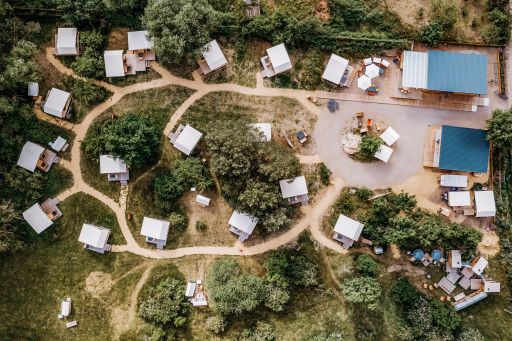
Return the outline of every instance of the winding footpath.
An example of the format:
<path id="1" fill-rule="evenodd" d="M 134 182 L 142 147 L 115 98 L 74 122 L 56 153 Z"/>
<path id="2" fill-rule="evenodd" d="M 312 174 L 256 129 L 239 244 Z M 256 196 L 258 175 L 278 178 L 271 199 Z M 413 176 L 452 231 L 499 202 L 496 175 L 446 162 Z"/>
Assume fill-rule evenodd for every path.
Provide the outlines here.
<path id="1" fill-rule="evenodd" d="M 60 164 L 71 172 L 74 180 L 72 187 L 60 193 L 57 197 L 61 201 L 76 193 L 83 192 L 99 200 L 109 207 L 116 215 L 121 231 L 126 241 L 124 245 L 113 245 L 112 252 L 128 252 L 148 258 L 159 259 L 166 259 L 182 257 L 192 255 L 222 255 L 247 256 L 259 254 L 278 248 L 295 240 L 303 230 L 309 229 L 313 238 L 322 245 L 337 252 L 342 253 L 346 252 L 340 244 L 329 238 L 321 231 L 322 220 L 331 204 L 335 201 L 345 184 L 342 178 L 336 177 L 331 184 L 318 194 L 314 204 L 302 208 L 302 217 L 293 227 L 269 240 L 253 246 L 245 246 L 238 242 L 231 246 L 197 246 L 166 250 L 150 249 L 139 245 L 135 240 L 127 224 L 126 215 L 127 187 L 122 187 L 119 202 L 115 201 L 92 187 L 84 181 L 80 167 L 81 160 L 80 145 L 86 134 L 89 127 L 98 116 L 117 103 L 127 94 L 172 85 L 186 87 L 196 91 L 191 96 L 187 98 L 173 114 L 163 133 L 167 136 L 184 113 L 199 99 L 212 92 L 234 92 L 246 95 L 274 97 L 287 97 L 295 99 L 314 114 L 319 115 L 322 110 L 308 100 L 306 96 L 315 96 L 315 92 L 302 90 L 266 88 L 259 74 L 256 75 L 257 81 L 257 87 L 253 88 L 241 86 L 236 84 L 205 84 L 200 77 L 194 74 L 194 81 L 175 76 L 155 62 L 151 66 L 162 78 L 151 81 L 120 87 L 101 81 L 93 81 L 96 85 L 109 90 L 113 95 L 108 99 L 91 110 L 80 124 L 75 124 L 62 120 L 58 120 L 49 115 L 43 114 L 36 103 L 34 111 L 36 116 L 40 119 L 73 131 L 76 135 L 71 150 L 70 160 L 62 160 Z M 46 51 L 46 58 L 60 73 L 79 79 L 83 79 L 59 61 L 48 47 Z M 310 156 L 297 155 L 302 163 L 318 163 L 322 161 L 318 155 Z"/>

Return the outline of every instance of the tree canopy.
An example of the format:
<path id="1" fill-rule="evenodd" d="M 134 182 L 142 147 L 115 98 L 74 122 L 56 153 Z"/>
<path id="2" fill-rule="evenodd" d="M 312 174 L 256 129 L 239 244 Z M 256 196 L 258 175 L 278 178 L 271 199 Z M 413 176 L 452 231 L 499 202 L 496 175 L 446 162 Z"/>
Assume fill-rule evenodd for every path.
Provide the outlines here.
<path id="1" fill-rule="evenodd" d="M 354 303 L 363 303 L 367 305 L 368 309 L 373 310 L 377 309 L 378 305 L 377 299 L 381 296 L 382 290 L 379 284 L 376 279 L 369 277 L 355 277 L 344 281 L 341 288 L 343 294 L 348 301 Z"/>
<path id="2" fill-rule="evenodd" d="M 168 277 L 160 282 L 154 287 L 150 288 L 145 298 L 139 302 L 139 314 L 146 320 L 166 325 L 171 325 L 175 327 L 181 327 L 186 323 L 189 312 L 189 305 L 184 294 L 185 289 L 185 285 L 184 281 L 176 278 Z"/>
<path id="3" fill-rule="evenodd" d="M 488 140 L 496 147 L 506 149 L 512 147 L 512 109 L 505 110 L 501 109 L 497 109 L 493 111 L 491 118 L 487 120 L 487 129 L 488 127 L 487 136 Z"/>
<path id="4" fill-rule="evenodd" d="M 149 32 L 153 40 L 154 46 L 160 61 L 168 65 L 178 65 L 184 62 L 193 62 L 199 54 L 202 47 L 211 40 L 211 33 L 217 28 L 219 21 L 218 14 L 206 0 L 150 0 L 146 8 L 142 21 L 144 26 Z"/>
<path id="5" fill-rule="evenodd" d="M 99 159 L 100 154 L 108 154 L 123 159 L 130 168 L 139 168 L 151 162 L 155 161 L 158 155 L 160 144 L 160 133 L 156 124 L 151 118 L 133 112 L 129 112 L 114 120 L 109 119 L 104 119 L 94 123 L 89 130 L 81 146 L 82 151 L 91 159 L 95 160 Z"/>

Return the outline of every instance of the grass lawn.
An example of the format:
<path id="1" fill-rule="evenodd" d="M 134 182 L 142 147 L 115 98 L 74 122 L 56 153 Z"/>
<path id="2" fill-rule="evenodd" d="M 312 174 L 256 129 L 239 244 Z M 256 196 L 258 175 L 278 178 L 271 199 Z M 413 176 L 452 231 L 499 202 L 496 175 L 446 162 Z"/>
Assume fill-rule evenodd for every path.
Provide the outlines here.
<path id="1" fill-rule="evenodd" d="M 282 132 L 286 131 L 293 142 L 295 142 L 295 137 L 291 135 L 300 130 L 303 130 L 311 133 L 317 118 L 310 112 L 294 99 L 278 97 L 274 98 L 243 95 L 229 92 L 215 92 L 207 95 L 195 102 L 181 119 L 181 123 L 189 123 L 203 132 L 208 130 L 209 123 L 213 121 L 245 118 L 255 122 L 265 122 L 272 123 L 272 132 L 274 140 L 285 143 L 284 137 L 282 137 Z M 301 153 L 303 148 L 313 148 L 315 142 L 311 141 L 306 147 L 300 147 L 297 152 Z"/>
<path id="2" fill-rule="evenodd" d="M 126 96 L 114 106 L 101 115 L 99 119 L 110 117 L 113 113 L 117 116 L 121 116 L 128 112 L 135 112 L 141 115 L 148 116 L 154 119 L 160 130 L 163 131 L 171 116 L 183 101 L 192 94 L 192 90 L 181 87 L 173 86 L 133 93 Z M 90 160 L 85 157 L 82 158 L 81 168 L 84 179 L 88 184 L 117 201 L 119 196 L 120 185 L 117 183 L 113 184 L 109 184 L 105 175 L 100 175 L 99 170 L 99 161 Z M 130 182 L 134 182 L 139 176 L 151 168 L 154 165 L 148 165 L 141 169 L 130 170 Z M 168 144 L 168 139 L 162 136 L 162 145 Z"/>
<path id="3" fill-rule="evenodd" d="M 77 239 L 84 222 L 100 225 L 111 229 L 110 243 L 124 243 L 114 214 L 105 205 L 93 198 L 81 193 L 72 196 L 61 203 L 60 207 L 64 215 L 52 226 L 36 238 L 33 244 L 26 249 L 12 254 L 5 254 L 0 257 L 0 269 L 2 276 L 0 283 L 1 300 L 0 309 L 0 317 L 3 322 L 0 326 L 0 334 L 4 339 L 15 340 L 66 340 L 70 339 L 83 340 L 101 340 L 110 339 L 111 329 L 109 324 L 111 301 L 116 302 L 126 297 L 126 289 L 131 287 L 125 283 L 121 286 L 121 293 L 114 284 L 110 295 L 98 297 L 87 290 L 86 280 L 91 271 L 99 271 L 114 277 L 119 276 L 140 262 L 140 258 L 127 254 L 100 254 L 86 251 Z M 73 302 L 72 315 L 68 320 L 76 319 L 79 323 L 78 327 L 71 330 L 65 329 L 64 321 L 56 319 L 60 308 L 60 301 L 66 297 L 71 297 Z"/>

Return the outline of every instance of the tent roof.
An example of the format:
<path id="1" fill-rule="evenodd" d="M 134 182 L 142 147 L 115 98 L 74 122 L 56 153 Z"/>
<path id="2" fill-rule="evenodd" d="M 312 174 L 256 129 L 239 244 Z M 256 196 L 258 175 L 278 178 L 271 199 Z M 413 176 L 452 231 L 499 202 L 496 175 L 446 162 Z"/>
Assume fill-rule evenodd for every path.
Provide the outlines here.
<path id="1" fill-rule="evenodd" d="M 78 240 L 83 243 L 97 248 L 103 248 L 107 242 L 111 230 L 105 228 L 96 226 L 89 224 L 84 223 L 81 231 Z"/>
<path id="2" fill-rule="evenodd" d="M 304 176 L 300 176 L 290 179 L 280 180 L 279 185 L 280 183 L 280 188 L 282 193 L 282 197 L 286 199 L 287 198 L 308 194 L 308 190 L 305 178 Z"/>
<path id="3" fill-rule="evenodd" d="M 283 42 L 280 44 L 272 47 L 268 49 L 267 48 L 267 53 L 272 64 L 275 70 L 276 67 L 291 63 L 291 61 L 288 54 L 285 46 Z"/>
<path id="4" fill-rule="evenodd" d="M 469 191 L 458 191 L 456 192 L 449 192 L 448 195 L 448 205 L 454 207 L 471 206 L 471 202 L 470 193 Z"/>
<path id="5" fill-rule="evenodd" d="M 44 148 L 32 142 L 28 141 L 23 147 L 18 160 L 17 165 L 22 167 L 26 169 L 31 172 L 35 171 L 39 157 L 44 152 Z"/>
<path id="6" fill-rule="evenodd" d="M 378 151 L 374 154 L 374 157 L 378 159 L 387 163 L 388 162 L 390 157 L 393 152 L 393 149 L 383 144 L 383 145 L 380 146 Z"/>
<path id="7" fill-rule="evenodd" d="M 248 124 L 251 126 L 257 129 L 263 133 L 265 142 L 266 141 L 271 141 L 272 134 L 271 133 L 271 123 L 257 123 L 253 124 Z"/>
<path id="8" fill-rule="evenodd" d="M 104 60 L 106 77 L 121 77 L 125 76 L 123 61 L 123 50 L 111 50 L 104 52 Z"/>
<path id="9" fill-rule="evenodd" d="M 77 28 L 58 28 L 57 35 L 56 47 L 59 48 L 73 48 L 76 46 Z"/>
<path id="10" fill-rule="evenodd" d="M 483 95 L 487 93 L 487 68 L 488 58 L 486 55 L 474 53 L 466 53 L 442 51 L 428 51 L 428 83 L 427 88 L 431 90 Z"/>
<path id="11" fill-rule="evenodd" d="M 463 188 L 467 187 L 468 183 L 468 177 L 464 175 L 458 175 L 442 174 L 440 180 L 440 184 L 441 186 L 450 187 L 463 187 Z"/>
<path id="12" fill-rule="evenodd" d="M 342 214 L 341 213 L 336 223 L 334 228 L 334 232 L 335 232 L 351 239 L 357 241 L 359 238 L 363 229 L 364 225 L 359 222 L 348 217 Z"/>
<path id="13" fill-rule="evenodd" d="M 402 87 L 408 87 L 420 89 L 424 89 L 427 88 L 428 69 L 428 61 L 429 57 L 427 53 L 423 52 L 405 51 L 403 53 L 403 62 Z"/>
<path id="14" fill-rule="evenodd" d="M 149 34 L 147 30 L 143 31 L 136 31 L 128 32 L 128 50 L 151 49 L 152 49 L 153 45 L 153 44 L 150 38 L 149 39 Z"/>
<path id="15" fill-rule="evenodd" d="M 480 256 L 477 261 L 475 265 L 473 266 L 472 267 L 473 272 L 479 276 L 481 276 L 483 272 L 487 266 L 488 265 L 488 261 L 484 258 Z"/>
<path id="16" fill-rule="evenodd" d="M 42 232 L 54 223 L 51 221 L 38 203 L 36 203 L 30 208 L 23 212 L 23 217 L 27 222 L 38 234 Z"/>
<path id="17" fill-rule="evenodd" d="M 480 129 L 467 128 L 443 125 L 442 128 L 439 167 L 441 169 L 485 173 L 488 171 L 489 152 L 490 146 L 484 130 Z"/>
<path id="18" fill-rule="evenodd" d="M 124 173 L 128 171 L 125 163 L 122 159 L 118 158 L 115 158 L 109 155 L 100 155 L 100 173 L 102 174 L 115 173 Z"/>
<path id="19" fill-rule="evenodd" d="M 211 71 L 219 68 L 227 64 L 227 60 L 220 47 L 217 41 L 213 40 L 204 46 L 202 50 L 202 54 Z"/>
<path id="20" fill-rule="evenodd" d="M 380 136 L 380 137 L 388 146 L 392 146 L 399 138 L 400 136 L 392 127 L 388 127 Z"/>
<path id="21" fill-rule="evenodd" d="M 449 253 L 450 251 L 449 257 L 450 255 L 450 263 L 449 265 L 454 268 L 461 268 L 462 266 L 461 251 L 459 250 L 450 250 Z"/>
<path id="22" fill-rule="evenodd" d="M 484 292 L 500 292 L 500 284 L 499 282 L 489 281 L 484 280 Z"/>
<path id="23" fill-rule="evenodd" d="M 324 71 L 322 78 L 331 82 L 335 84 L 340 84 L 345 71 L 348 65 L 349 61 L 335 54 L 332 54 Z"/>
<path id="24" fill-rule="evenodd" d="M 228 224 L 250 235 L 253 231 L 258 222 L 258 218 L 255 217 L 246 213 L 240 212 L 235 210 L 230 218 L 228 222 Z"/>
<path id="25" fill-rule="evenodd" d="M 162 220 L 146 217 L 144 217 L 141 230 L 141 235 L 161 240 L 167 240 L 170 225 L 169 221 Z"/>
<path id="26" fill-rule="evenodd" d="M 47 98 L 44 105 L 45 112 L 49 109 L 57 112 L 61 112 L 64 110 L 66 103 L 71 95 L 70 93 L 56 88 L 51 88 L 50 93 Z"/>
<path id="27" fill-rule="evenodd" d="M 197 130 L 190 125 L 186 125 L 175 141 L 173 146 L 187 155 L 191 155 L 190 154 L 197 144 L 202 137 L 202 133 Z"/>
<path id="28" fill-rule="evenodd" d="M 39 95 L 39 84 L 36 82 L 28 82 L 28 96 L 35 97 Z"/>
<path id="29" fill-rule="evenodd" d="M 496 206 L 493 191 L 474 191 L 476 211 L 476 215 L 479 216 L 479 213 L 489 213 L 494 215 L 496 211 Z"/>

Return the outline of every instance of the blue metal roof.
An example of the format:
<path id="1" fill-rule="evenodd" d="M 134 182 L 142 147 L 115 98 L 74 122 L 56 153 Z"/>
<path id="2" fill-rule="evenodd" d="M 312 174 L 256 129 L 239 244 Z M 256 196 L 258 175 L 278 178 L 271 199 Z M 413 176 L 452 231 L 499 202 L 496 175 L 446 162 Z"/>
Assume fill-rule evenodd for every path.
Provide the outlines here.
<path id="1" fill-rule="evenodd" d="M 488 59 L 486 55 L 471 53 L 459 53 L 443 51 L 429 51 L 428 56 L 428 72 L 427 89 L 438 91 L 483 95 L 487 93 L 487 63 Z"/>
<path id="2" fill-rule="evenodd" d="M 439 167 L 440 169 L 461 171 L 486 173 L 488 169 L 489 156 L 490 146 L 484 130 L 442 125 L 441 145 Z"/>

